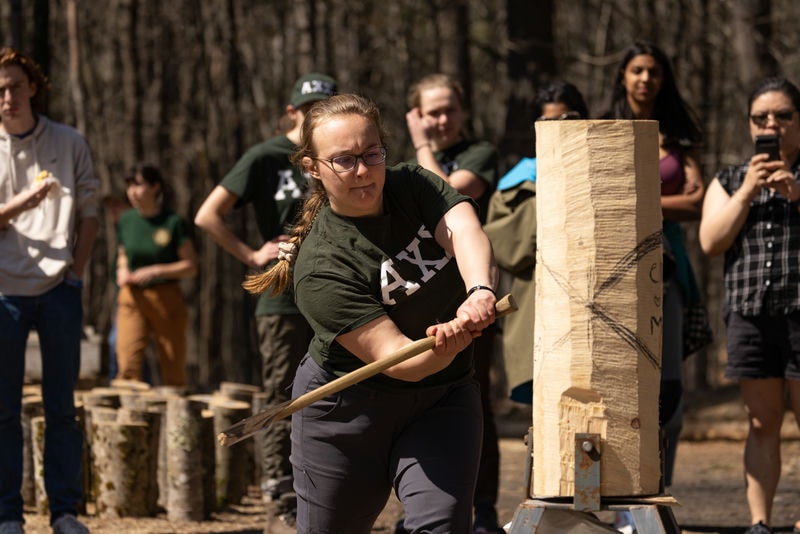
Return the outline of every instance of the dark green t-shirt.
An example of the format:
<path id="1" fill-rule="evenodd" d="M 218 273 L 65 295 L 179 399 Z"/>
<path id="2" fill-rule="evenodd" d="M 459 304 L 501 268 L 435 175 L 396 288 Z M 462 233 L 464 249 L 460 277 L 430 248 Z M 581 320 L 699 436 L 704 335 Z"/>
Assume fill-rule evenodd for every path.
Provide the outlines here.
<path id="1" fill-rule="evenodd" d="M 465 288 L 455 260 L 435 240 L 433 234 L 443 215 L 457 203 L 469 200 L 436 176 L 420 167 L 403 164 L 387 169 L 384 190 L 384 216 L 353 218 L 338 216 L 327 206 L 321 210 L 299 252 L 294 271 L 295 291 L 298 306 L 315 331 L 309 352 L 318 364 L 337 375 L 342 375 L 364 365 L 362 361 L 334 341 L 338 335 L 351 331 L 383 315 L 388 315 L 405 335 L 414 340 L 424 338 L 426 327 L 454 318 L 458 307 L 465 300 Z M 471 347 L 455 358 L 449 367 L 416 383 L 395 380 L 382 374 L 370 379 L 371 383 L 391 387 L 415 388 L 447 383 L 472 373 L 472 353 Z"/>
<path id="2" fill-rule="evenodd" d="M 479 218 L 481 222 L 485 223 L 490 198 L 496 187 L 498 176 L 498 153 L 494 146 L 487 142 L 464 140 L 443 151 L 435 151 L 434 156 L 444 172 L 448 176 L 457 170 L 463 169 L 471 171 L 486 183 L 486 189 L 483 195 L 476 201 L 479 208 Z M 411 159 L 411 163 L 417 163 L 417 159 Z"/>
<path id="3" fill-rule="evenodd" d="M 140 268 L 155 264 L 172 263 L 179 260 L 178 249 L 191 237 L 190 228 L 186 220 L 176 214 L 169 211 L 165 211 L 153 217 L 144 217 L 135 209 L 130 209 L 121 214 L 117 229 L 118 244 L 124 249 L 128 262 L 128 269 L 132 272 Z M 166 279 L 154 279 L 150 285 L 166 282 Z"/>
<path id="4" fill-rule="evenodd" d="M 281 234 L 287 234 L 303 201 L 307 184 L 307 177 L 289 161 L 289 157 L 294 151 L 296 147 L 284 134 L 270 139 L 251 148 L 245 153 L 219 184 L 239 198 L 235 207 L 241 207 L 249 203 L 253 205 L 257 227 L 265 242 Z M 289 290 L 275 297 L 268 291 L 259 296 L 255 315 L 291 314 L 298 312 Z"/>

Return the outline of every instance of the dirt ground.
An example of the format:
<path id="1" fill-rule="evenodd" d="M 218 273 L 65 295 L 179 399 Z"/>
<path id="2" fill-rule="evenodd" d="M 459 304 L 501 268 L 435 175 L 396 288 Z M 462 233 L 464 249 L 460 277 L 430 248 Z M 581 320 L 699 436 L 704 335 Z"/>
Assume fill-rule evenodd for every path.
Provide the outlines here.
<path id="1" fill-rule="evenodd" d="M 682 441 L 679 445 L 674 484 L 669 490 L 680 505 L 673 508 L 673 512 L 684 533 L 711 533 L 732 534 L 741 532 L 748 526 L 749 518 L 745 499 L 742 469 L 743 438 L 746 434 L 746 425 L 736 390 L 723 390 L 712 395 L 689 397 Z M 170 523 L 163 514 L 154 518 L 130 518 L 111 520 L 88 516 L 82 518 L 94 534 L 141 533 L 155 534 L 182 533 L 267 533 L 278 534 L 292 531 L 274 523 L 267 524 L 270 517 L 267 507 L 253 495 L 239 505 L 217 514 L 209 521 L 193 523 Z M 502 521 L 510 522 L 515 511 L 525 498 L 524 477 L 527 448 L 522 439 L 529 425 L 530 413 L 524 410 L 501 408 L 497 419 L 501 436 L 501 478 L 498 512 Z M 783 472 L 773 511 L 773 522 L 776 532 L 791 532 L 792 523 L 800 517 L 800 434 L 794 421 L 787 415 L 783 453 Z M 391 499 L 372 532 L 391 534 L 395 523 L 402 513 L 402 508 L 396 500 Z M 46 517 L 26 513 L 26 532 L 33 534 L 50 532 Z M 597 515 L 604 521 L 610 521 L 610 512 L 601 512 Z"/>

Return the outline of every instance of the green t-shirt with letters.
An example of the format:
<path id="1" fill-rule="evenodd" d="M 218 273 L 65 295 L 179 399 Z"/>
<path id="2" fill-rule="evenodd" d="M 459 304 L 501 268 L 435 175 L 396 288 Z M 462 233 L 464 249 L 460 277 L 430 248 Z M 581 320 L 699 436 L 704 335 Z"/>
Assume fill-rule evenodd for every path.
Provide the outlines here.
<path id="1" fill-rule="evenodd" d="M 262 238 L 266 242 L 281 234 L 289 234 L 290 227 L 302 205 L 307 185 L 307 177 L 288 160 L 296 147 L 284 134 L 267 140 L 249 149 L 222 180 L 220 185 L 238 197 L 236 209 L 252 203 L 257 227 Z M 298 313 L 290 290 L 274 297 L 268 291 L 260 295 L 255 312 L 256 316 L 291 314 Z"/>
<path id="2" fill-rule="evenodd" d="M 340 376 L 364 365 L 362 361 L 334 341 L 338 335 L 351 331 L 383 315 L 388 315 L 405 335 L 414 340 L 424 338 L 427 326 L 452 319 L 465 298 L 465 288 L 455 260 L 434 239 L 433 233 L 444 214 L 456 204 L 471 199 L 458 193 L 441 179 L 418 166 L 402 165 L 387 169 L 384 190 L 384 214 L 376 217 L 350 218 L 337 215 L 327 206 L 321 210 L 300 249 L 294 271 L 295 294 L 298 306 L 315 331 L 309 353 L 320 366 Z M 470 346 L 445 369 L 416 383 L 400 381 L 382 374 L 370 379 L 372 384 L 388 387 L 416 388 L 449 383 L 472 373 L 472 351 Z"/>

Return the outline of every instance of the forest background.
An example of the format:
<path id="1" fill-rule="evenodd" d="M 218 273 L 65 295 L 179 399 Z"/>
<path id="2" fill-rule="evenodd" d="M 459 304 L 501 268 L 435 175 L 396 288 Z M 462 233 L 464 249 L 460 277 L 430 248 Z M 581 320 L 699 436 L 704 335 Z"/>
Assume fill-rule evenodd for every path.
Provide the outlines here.
<path id="1" fill-rule="evenodd" d="M 123 172 L 138 160 L 159 164 L 175 191 L 177 212 L 191 220 L 202 201 L 248 147 L 278 132 L 294 79 L 313 70 L 334 75 L 342 92 L 357 92 L 377 101 L 391 135 L 389 163 L 402 161 L 413 155 L 404 120 L 407 88 L 418 78 L 434 71 L 457 77 L 466 88 L 472 133 L 499 146 L 502 173 L 534 151 L 529 107 L 538 88 L 555 77 L 571 81 L 582 91 L 594 117 L 606 109 L 624 50 L 637 39 L 651 39 L 666 51 L 672 62 L 680 91 L 697 114 L 706 136 L 701 160 L 707 183 L 722 166 L 738 162 L 752 154 L 745 101 L 759 79 L 779 73 L 798 83 L 800 2 L 791 0 L 328 0 L 9 0 L 0 5 L 0 41 L 28 52 L 43 66 L 53 85 L 47 115 L 76 127 L 88 139 L 104 195 L 124 195 Z M 260 374 L 252 299 L 239 287 L 247 269 L 198 230 L 199 276 L 184 286 L 190 307 L 189 382 L 198 390 L 214 388 L 221 380 L 256 382 Z M 692 261 L 705 295 L 716 335 L 714 344 L 686 360 L 687 389 L 702 390 L 723 386 L 724 330 L 721 320 L 722 259 L 704 257 L 696 243 L 697 224 L 683 225 Z M 114 308 L 114 293 L 109 274 L 115 248 L 113 223 L 105 218 L 86 280 L 86 323 L 102 334 L 108 331 Z M 230 225 L 253 246 L 261 245 L 251 212 L 246 208 L 231 215 Z"/>

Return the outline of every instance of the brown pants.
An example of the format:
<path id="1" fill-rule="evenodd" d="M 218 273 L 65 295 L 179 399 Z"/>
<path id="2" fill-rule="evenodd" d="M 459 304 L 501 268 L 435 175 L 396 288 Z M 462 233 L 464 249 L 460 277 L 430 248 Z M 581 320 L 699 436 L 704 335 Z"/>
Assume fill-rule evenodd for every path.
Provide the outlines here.
<path id="1" fill-rule="evenodd" d="M 145 288 L 126 286 L 120 289 L 118 297 L 117 326 L 118 331 L 116 346 L 120 379 L 141 380 L 145 352 L 151 336 L 155 338 L 161 373 L 161 380 L 164 385 L 179 386 L 186 386 L 186 334 L 188 322 L 188 314 L 181 290 L 177 282 L 169 282 Z"/>

